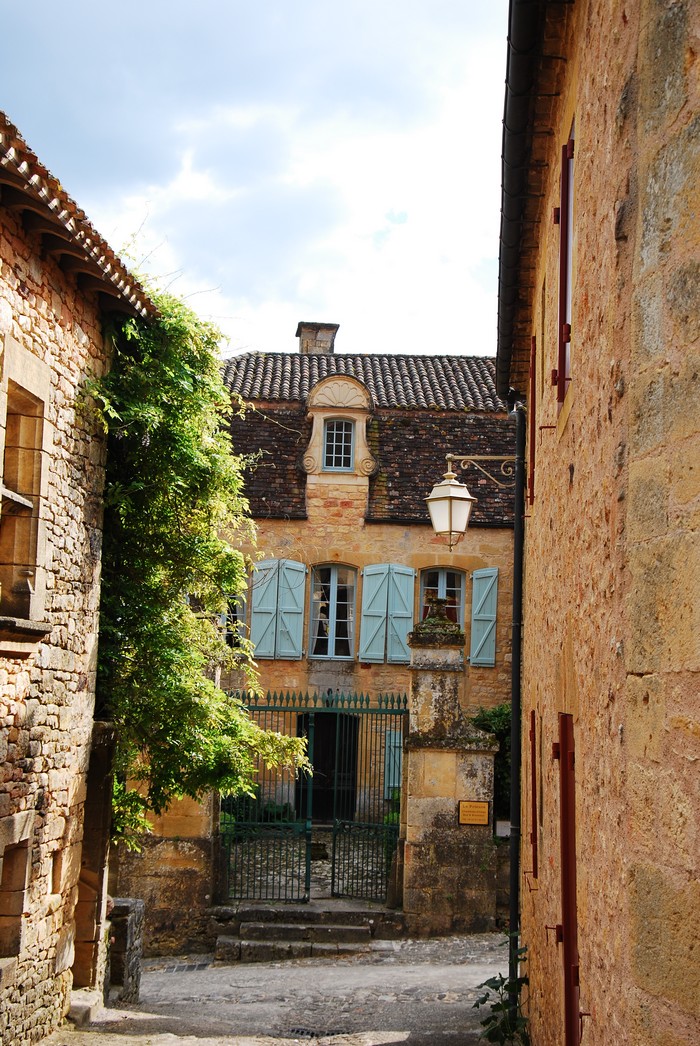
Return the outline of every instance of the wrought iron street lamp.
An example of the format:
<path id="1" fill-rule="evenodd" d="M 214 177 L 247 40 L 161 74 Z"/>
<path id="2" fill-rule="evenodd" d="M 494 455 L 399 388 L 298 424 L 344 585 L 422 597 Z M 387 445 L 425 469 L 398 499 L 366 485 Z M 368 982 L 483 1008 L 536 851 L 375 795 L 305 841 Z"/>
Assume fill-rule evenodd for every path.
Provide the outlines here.
<path id="1" fill-rule="evenodd" d="M 513 477 L 515 456 L 469 455 L 446 454 L 447 470 L 442 481 L 435 485 L 426 500 L 433 528 L 438 537 L 446 537 L 450 552 L 466 533 L 472 509 L 477 499 L 470 494 L 465 484 L 458 481 L 452 467 L 453 463 L 457 463 L 464 469 L 472 466 L 478 469 L 500 487 L 511 487 L 513 482 L 500 480 L 483 466 L 481 462 L 501 462 L 500 472 L 505 477 Z"/>

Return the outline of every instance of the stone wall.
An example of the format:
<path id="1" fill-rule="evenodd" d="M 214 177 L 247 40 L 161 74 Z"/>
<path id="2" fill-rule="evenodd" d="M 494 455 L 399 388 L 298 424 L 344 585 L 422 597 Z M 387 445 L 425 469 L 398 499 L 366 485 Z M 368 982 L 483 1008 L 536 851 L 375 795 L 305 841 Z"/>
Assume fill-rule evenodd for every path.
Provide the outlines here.
<path id="1" fill-rule="evenodd" d="M 144 901 L 132 898 L 114 898 L 110 916 L 112 942 L 109 950 L 110 970 L 110 988 L 115 989 L 118 1001 L 134 1003 L 139 1001 L 142 966 L 144 919 Z"/>
<path id="2" fill-rule="evenodd" d="M 697 67 L 700 8 L 690 2 L 586 0 L 570 11 L 563 38 L 545 41 L 552 50 L 567 56 L 553 108 L 548 171 L 539 227 L 539 256 L 530 299 L 533 334 L 537 339 L 536 495 L 527 520 L 523 657 L 524 730 L 522 886 L 523 936 L 528 949 L 532 1041 L 537 1046 L 564 1042 L 562 948 L 549 928 L 561 922 L 559 764 L 552 756 L 560 712 L 574 716 L 578 943 L 580 958 L 580 1003 L 588 1045 L 687 1046 L 700 1040 L 698 761 L 700 757 L 698 475 L 699 279 L 700 80 Z M 549 221 L 559 196 L 560 151 L 575 117 L 573 288 L 571 384 L 560 412 L 549 377 L 557 362 L 558 228 Z M 531 710 L 535 716 L 534 772 L 537 804 L 533 814 L 531 787 L 532 755 L 526 734 Z M 532 832 L 538 844 L 538 876 L 533 876 Z"/>
<path id="3" fill-rule="evenodd" d="M 144 901 L 145 921 L 143 941 L 144 955 L 172 954 L 210 950 L 207 909 L 213 905 L 216 874 L 214 843 L 214 798 L 210 797 L 200 804 L 188 799 L 176 801 L 164 815 L 153 819 L 153 834 L 143 838 L 141 852 L 118 851 L 113 853 L 110 865 L 112 891 L 137 897 Z"/>
<path id="4" fill-rule="evenodd" d="M 106 351 L 95 301 L 77 291 L 74 279 L 63 274 L 50 256 L 40 257 L 36 239 L 3 207 L 0 211 L 0 359 L 3 377 L 1 396 L 3 435 L 9 381 L 21 386 L 28 380 L 44 396 L 41 446 L 29 447 L 40 482 L 31 553 L 36 556 L 36 573 L 27 577 L 32 617 L 39 618 L 36 636 L 28 625 L 20 635 L 4 620 L 0 634 L 0 858 L 2 862 L 2 911 L 0 967 L 0 1038 L 16 1046 L 35 1041 L 53 1029 L 67 1011 L 74 952 L 74 909 L 78 893 L 86 781 L 93 722 L 101 537 L 101 501 L 104 447 L 93 420 L 77 402 L 77 394 L 88 374 L 101 375 L 106 365 Z M 14 459 L 5 454 L 5 471 L 27 465 L 22 443 Z M 8 554 L 4 520 L 0 533 L 3 555 Z M 9 554 L 22 554 L 16 541 Z"/>
<path id="5" fill-rule="evenodd" d="M 440 639 L 421 633 L 426 621 L 412 633 L 412 679 L 408 736 L 405 745 L 405 796 L 402 805 L 401 844 L 403 888 L 403 906 L 409 933 L 427 935 L 494 930 L 496 925 L 496 851 L 493 815 L 493 767 L 497 740 L 472 726 L 465 707 L 460 648 L 462 638 L 457 629 Z M 482 823 L 466 823 L 480 818 L 459 819 L 460 803 L 475 804 L 485 816 Z"/>

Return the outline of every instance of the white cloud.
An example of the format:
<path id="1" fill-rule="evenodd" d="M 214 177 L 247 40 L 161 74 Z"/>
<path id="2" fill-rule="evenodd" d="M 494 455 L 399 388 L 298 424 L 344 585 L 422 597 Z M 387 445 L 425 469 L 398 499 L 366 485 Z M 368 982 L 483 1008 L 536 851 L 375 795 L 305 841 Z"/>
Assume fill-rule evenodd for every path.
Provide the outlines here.
<path id="1" fill-rule="evenodd" d="M 167 174 L 122 195 L 95 182 L 84 205 L 100 229 L 117 248 L 138 230 L 136 254 L 151 272 L 185 296 L 199 313 L 215 320 L 229 337 L 231 349 L 293 350 L 295 325 L 299 319 L 339 322 L 338 351 L 494 353 L 495 345 L 501 126 L 505 49 L 505 0 L 500 31 L 470 38 L 463 25 L 451 34 L 449 4 L 441 4 L 444 22 L 430 26 L 428 50 L 419 35 L 427 23 L 418 19 L 408 53 L 418 56 L 412 87 L 423 100 L 415 115 L 404 109 L 396 120 L 378 97 L 376 119 L 367 101 L 356 106 L 353 92 L 362 90 L 366 81 L 349 82 L 346 102 L 336 83 L 333 105 L 323 94 L 325 81 L 318 82 L 318 107 L 309 101 L 314 91 L 238 102 L 232 96 L 189 106 L 184 117 L 174 110 L 169 128 L 158 128 L 169 139 L 178 163 Z M 362 55 L 364 63 L 382 63 L 379 51 Z"/>

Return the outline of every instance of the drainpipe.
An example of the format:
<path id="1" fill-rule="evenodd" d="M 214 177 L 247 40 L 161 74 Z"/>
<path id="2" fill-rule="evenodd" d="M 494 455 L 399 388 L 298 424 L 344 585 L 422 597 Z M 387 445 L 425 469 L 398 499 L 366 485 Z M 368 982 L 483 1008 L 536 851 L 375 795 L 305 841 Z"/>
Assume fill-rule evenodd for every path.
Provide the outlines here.
<path id="1" fill-rule="evenodd" d="M 514 541 L 513 578 L 511 699 L 511 783 L 510 794 L 509 941 L 509 979 L 511 986 L 509 997 L 511 1025 L 517 1016 L 518 994 L 515 986 L 518 976 L 518 956 L 520 921 L 519 903 L 520 867 L 521 779 L 521 671 L 523 574 L 526 414 L 524 404 L 515 401 L 513 408 L 516 429 L 515 464 Z"/>

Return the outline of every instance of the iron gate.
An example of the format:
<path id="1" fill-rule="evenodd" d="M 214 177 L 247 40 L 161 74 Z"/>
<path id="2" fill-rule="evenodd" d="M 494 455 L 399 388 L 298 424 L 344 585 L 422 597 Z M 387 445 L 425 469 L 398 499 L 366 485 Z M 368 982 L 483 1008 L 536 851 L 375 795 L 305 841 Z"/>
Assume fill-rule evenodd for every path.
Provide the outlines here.
<path id="1" fill-rule="evenodd" d="M 260 700 L 255 694 L 236 693 L 260 727 L 294 736 L 306 736 L 314 775 L 297 778 L 289 770 L 259 767 L 254 797 L 222 798 L 220 820 L 221 868 L 220 880 L 222 900 L 249 899 L 293 901 L 308 901 L 311 888 L 312 826 L 325 825 L 332 827 L 331 886 L 332 895 L 385 901 L 390 866 L 398 843 L 403 739 L 407 724 L 407 695 L 381 694 L 373 701 L 365 694 L 344 694 L 330 691 L 324 694 L 273 693 Z"/>

